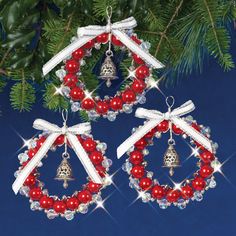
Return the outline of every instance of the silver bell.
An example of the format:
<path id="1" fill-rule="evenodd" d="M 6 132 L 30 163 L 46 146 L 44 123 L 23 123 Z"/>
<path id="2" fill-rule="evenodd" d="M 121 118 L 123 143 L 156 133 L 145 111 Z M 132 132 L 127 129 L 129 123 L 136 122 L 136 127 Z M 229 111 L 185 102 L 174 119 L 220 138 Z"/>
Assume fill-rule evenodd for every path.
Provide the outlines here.
<path id="1" fill-rule="evenodd" d="M 173 176 L 174 172 L 174 168 L 179 167 L 180 167 L 180 163 L 179 156 L 174 147 L 174 143 L 169 143 L 169 145 L 164 155 L 163 163 L 163 167 L 165 167 L 170 168 L 169 172 L 170 176 Z"/>
<path id="2" fill-rule="evenodd" d="M 68 181 L 70 181 L 74 180 L 72 172 L 72 169 L 67 159 L 65 158 L 64 157 L 58 168 L 57 169 L 57 174 L 55 178 L 55 180 L 63 181 L 63 187 L 66 189 L 68 186 Z"/>
<path id="3" fill-rule="evenodd" d="M 99 78 L 106 80 L 106 86 L 109 87 L 111 86 L 111 81 L 118 78 L 117 76 L 117 72 L 116 67 L 114 63 L 111 58 L 112 54 L 113 53 L 109 54 L 107 52 L 104 62 L 103 62 L 101 67 L 100 74 Z"/>

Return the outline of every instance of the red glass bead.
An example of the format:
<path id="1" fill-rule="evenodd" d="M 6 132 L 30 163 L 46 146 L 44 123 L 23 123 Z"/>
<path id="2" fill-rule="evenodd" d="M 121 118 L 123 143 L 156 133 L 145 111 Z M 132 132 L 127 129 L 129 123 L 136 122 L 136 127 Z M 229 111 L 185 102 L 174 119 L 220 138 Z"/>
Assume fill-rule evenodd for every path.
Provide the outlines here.
<path id="1" fill-rule="evenodd" d="M 146 86 L 145 82 L 143 80 L 135 79 L 132 84 L 131 87 L 134 92 L 138 93 L 142 93 Z"/>
<path id="2" fill-rule="evenodd" d="M 153 129 L 147 133 L 147 134 L 143 137 L 149 139 L 153 138 L 154 134 L 155 136 L 156 131 L 153 127 Z"/>
<path id="3" fill-rule="evenodd" d="M 31 189 L 29 193 L 30 198 L 33 200 L 39 200 L 42 196 L 42 192 L 41 188 L 37 187 L 32 189 Z"/>
<path id="4" fill-rule="evenodd" d="M 60 213 L 64 213 L 66 209 L 66 205 L 63 201 L 59 200 L 55 201 L 53 205 L 53 210 L 54 208 L 55 212 Z"/>
<path id="5" fill-rule="evenodd" d="M 136 97 L 135 93 L 131 90 L 127 90 L 123 92 L 122 95 L 122 99 L 124 102 L 125 103 L 131 103 L 135 101 Z"/>
<path id="6" fill-rule="evenodd" d="M 87 189 L 92 193 L 98 193 L 102 185 L 97 183 L 91 182 L 90 181 L 87 185 Z"/>
<path id="7" fill-rule="evenodd" d="M 83 141 L 83 146 L 85 150 L 91 152 L 95 150 L 97 144 L 96 143 L 92 138 L 87 138 L 87 139 Z"/>
<path id="8" fill-rule="evenodd" d="M 87 49 L 89 49 L 93 47 L 95 43 L 94 40 L 91 40 L 87 42 L 83 47 Z"/>
<path id="9" fill-rule="evenodd" d="M 35 185 L 36 184 L 36 180 L 34 175 L 30 174 L 26 179 L 24 183 L 24 185 L 31 187 Z"/>
<path id="10" fill-rule="evenodd" d="M 205 151 L 201 153 L 200 156 L 201 160 L 205 163 L 209 163 L 215 159 L 213 154 L 212 153 L 208 151 Z"/>
<path id="11" fill-rule="evenodd" d="M 167 132 L 169 129 L 169 122 L 166 120 L 163 121 L 156 126 L 158 132 Z"/>
<path id="12" fill-rule="evenodd" d="M 142 178 L 144 175 L 145 171 L 143 166 L 135 166 L 131 169 L 131 173 L 133 177 L 138 178 Z"/>
<path id="13" fill-rule="evenodd" d="M 49 209 L 53 207 L 54 201 L 53 199 L 47 196 L 43 196 L 40 200 L 39 202 L 41 207 L 44 209 Z"/>
<path id="14" fill-rule="evenodd" d="M 74 88 L 76 85 L 78 81 L 77 76 L 73 74 L 67 74 L 63 79 L 64 85 L 70 87 L 70 88 Z"/>
<path id="15" fill-rule="evenodd" d="M 78 62 L 76 60 L 72 59 L 66 61 L 65 69 L 70 73 L 74 73 L 78 72 L 80 66 Z"/>
<path id="16" fill-rule="evenodd" d="M 115 97 L 111 99 L 110 102 L 110 107 L 114 110 L 118 110 L 122 109 L 122 105 L 123 105 L 122 101 L 119 97 Z"/>
<path id="17" fill-rule="evenodd" d="M 193 189 L 188 185 L 186 185 L 182 187 L 181 190 L 181 194 L 184 199 L 188 199 L 192 197 L 193 195 Z"/>
<path id="18" fill-rule="evenodd" d="M 141 65 L 145 64 L 143 60 L 142 61 L 142 57 L 141 59 L 137 54 L 133 54 L 132 56 L 134 61 L 138 64 Z"/>
<path id="19" fill-rule="evenodd" d="M 135 143 L 135 147 L 140 150 L 142 150 L 146 147 L 147 143 L 145 139 L 143 138 L 140 139 L 140 140 Z"/>
<path id="20" fill-rule="evenodd" d="M 202 165 L 199 172 L 200 174 L 203 178 L 207 178 L 207 177 L 211 176 L 214 170 L 211 166 L 207 165 L 203 165 L 203 167 Z"/>
<path id="21" fill-rule="evenodd" d="M 106 173 L 106 168 L 101 165 L 97 165 L 96 168 L 96 169 L 98 173 L 101 177 L 105 177 Z"/>
<path id="22" fill-rule="evenodd" d="M 96 165 L 101 164 L 101 163 L 103 160 L 104 159 L 102 153 L 98 151 L 94 151 L 92 152 L 91 152 L 89 156 L 91 161 Z"/>
<path id="23" fill-rule="evenodd" d="M 192 123 L 192 125 L 191 126 L 198 131 L 202 130 L 200 129 L 199 125 L 195 124 L 197 123 Z"/>
<path id="24" fill-rule="evenodd" d="M 46 138 L 47 137 L 43 136 L 41 137 L 36 141 L 37 145 L 38 150 L 41 146 L 42 146 L 46 139 Z"/>
<path id="25" fill-rule="evenodd" d="M 123 44 L 122 43 L 116 36 L 112 35 L 112 43 L 117 46 L 122 46 Z"/>
<path id="26" fill-rule="evenodd" d="M 178 190 L 171 190 L 171 188 L 168 192 L 166 197 L 168 201 L 172 203 L 173 202 L 177 202 L 177 201 L 181 195 L 180 191 Z"/>
<path id="27" fill-rule="evenodd" d="M 139 40 L 136 36 L 132 35 L 131 38 L 135 43 L 140 44 L 141 44 L 141 40 Z"/>
<path id="28" fill-rule="evenodd" d="M 63 145 L 65 141 L 65 136 L 63 135 L 59 135 L 61 136 L 58 136 L 54 143 L 54 145 L 59 146 Z"/>
<path id="29" fill-rule="evenodd" d="M 166 191 L 165 190 L 162 186 L 157 185 L 152 188 L 152 193 L 151 193 L 153 198 L 158 199 L 162 199 L 165 195 Z"/>
<path id="30" fill-rule="evenodd" d="M 101 34 L 96 37 L 96 41 L 99 43 L 106 43 L 108 40 L 108 34 L 106 33 L 102 33 L 104 34 Z"/>
<path id="31" fill-rule="evenodd" d="M 35 148 L 31 148 L 33 149 L 29 149 L 27 153 L 30 159 L 31 158 L 34 156 L 36 155 L 34 154 L 36 154 L 38 150 Z"/>
<path id="32" fill-rule="evenodd" d="M 104 101 L 98 101 L 96 104 L 96 110 L 98 114 L 106 114 L 109 108 L 108 103 Z"/>
<path id="33" fill-rule="evenodd" d="M 85 96 L 84 92 L 81 88 L 77 87 L 73 87 L 75 88 L 72 88 L 70 92 L 70 97 L 73 99 L 71 100 L 77 101 L 82 100 Z"/>
<path id="34" fill-rule="evenodd" d="M 144 79 L 150 75 L 149 68 L 147 66 L 143 65 L 142 65 L 138 67 L 135 72 L 136 78 L 140 79 Z"/>
<path id="35" fill-rule="evenodd" d="M 87 203 L 91 201 L 92 200 L 92 196 L 90 192 L 87 190 L 83 190 L 77 194 L 79 195 L 77 196 L 80 202 L 83 203 Z"/>
<path id="36" fill-rule="evenodd" d="M 172 127 L 173 132 L 177 135 L 179 135 L 183 134 L 183 131 L 177 126 L 173 124 Z"/>
<path id="37" fill-rule="evenodd" d="M 142 178 L 139 183 L 139 187 L 140 186 L 142 190 L 147 190 L 151 188 L 152 184 L 152 180 L 149 178 Z"/>
<path id="38" fill-rule="evenodd" d="M 141 164 L 143 160 L 143 156 L 142 152 L 135 150 L 131 152 L 130 155 L 129 160 L 132 164 L 136 165 Z"/>
<path id="39" fill-rule="evenodd" d="M 82 59 L 83 58 L 85 54 L 83 49 L 81 48 L 78 49 L 72 53 L 72 55 L 73 59 L 78 60 Z"/>
<path id="40" fill-rule="evenodd" d="M 81 104 L 81 107 L 86 110 L 90 110 L 94 108 L 95 104 L 94 100 L 90 98 L 87 98 L 83 99 L 83 100 Z"/>
<path id="41" fill-rule="evenodd" d="M 202 177 L 195 177 L 195 178 L 192 182 L 192 184 L 193 188 L 197 190 L 198 191 L 200 191 L 204 189 L 206 185 L 206 183 Z"/>
<path id="42" fill-rule="evenodd" d="M 66 205 L 67 209 L 74 210 L 76 210 L 78 208 L 79 204 L 79 200 L 75 197 L 71 197 L 66 200 Z"/>

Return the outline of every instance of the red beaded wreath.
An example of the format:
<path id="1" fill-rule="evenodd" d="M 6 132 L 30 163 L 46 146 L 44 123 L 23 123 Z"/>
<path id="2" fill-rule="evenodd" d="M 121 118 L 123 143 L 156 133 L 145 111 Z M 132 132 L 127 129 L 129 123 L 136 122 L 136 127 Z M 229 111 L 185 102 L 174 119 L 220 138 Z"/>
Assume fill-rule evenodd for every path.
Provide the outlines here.
<path id="1" fill-rule="evenodd" d="M 153 139 L 155 136 L 159 138 L 162 133 L 166 133 L 169 129 L 169 122 L 165 120 L 134 144 L 133 150 L 128 152 L 129 157 L 123 167 L 123 168 L 130 176 L 130 187 L 136 189 L 143 202 L 155 201 L 159 204 L 160 208 L 165 209 L 172 204 L 177 206 L 181 209 L 185 208 L 190 199 L 198 201 L 202 200 L 204 191 L 210 188 L 214 188 L 216 185 L 213 174 L 219 170 L 220 164 L 214 154 L 208 151 L 203 147 L 197 143 L 191 140 L 193 147 L 192 149 L 195 150 L 194 156 L 199 160 L 197 164 L 198 170 L 193 174 L 193 178 L 184 180 L 181 184 L 177 184 L 172 187 L 168 185 L 161 185 L 158 180 L 152 179 L 153 173 L 146 170 L 147 162 L 143 159 L 148 153 L 146 147 L 153 143 Z M 183 135 L 183 138 L 187 138 L 187 135 L 183 133 L 184 132 L 173 124 L 172 128 L 174 135 Z M 209 133 L 204 133 L 207 128 L 198 125 L 194 122 L 191 126 L 205 135 L 209 136 Z"/>
<path id="2" fill-rule="evenodd" d="M 106 181 L 107 172 L 112 161 L 108 159 L 104 156 L 106 148 L 106 144 L 94 140 L 91 135 L 87 136 L 81 135 L 77 135 L 77 137 L 80 142 L 90 158 L 97 171 L 102 178 L 104 184 L 98 184 L 93 182 L 89 180 L 87 176 L 88 182 L 83 186 L 82 190 L 74 192 L 71 196 L 63 196 L 61 199 L 57 196 L 50 196 L 47 190 L 43 188 L 43 183 L 39 179 L 39 173 L 37 167 L 32 171 L 25 181 L 24 186 L 21 187 L 20 192 L 23 195 L 30 198 L 31 208 L 33 210 L 44 210 L 50 220 L 60 215 L 68 220 L 72 220 L 74 218 L 74 214 L 77 212 L 85 214 L 88 210 L 88 206 L 101 200 L 101 190 L 111 183 L 108 182 L 110 181 Z M 28 150 L 18 155 L 21 165 L 15 175 L 17 175 L 27 164 L 34 156 L 45 141 L 48 135 L 41 135 L 37 138 L 34 138 L 31 142 L 31 146 Z M 64 135 L 60 135 L 56 140 L 52 148 L 53 149 L 60 146 L 64 145 L 65 140 Z M 38 167 L 39 167 L 43 164 L 41 163 Z"/>
<path id="3" fill-rule="evenodd" d="M 72 53 L 71 58 L 65 61 L 65 65 L 58 71 L 56 73 L 63 83 L 62 86 L 62 93 L 71 100 L 71 107 L 72 111 L 85 110 L 91 119 L 95 119 L 102 116 L 109 119 L 111 121 L 113 121 L 118 112 L 123 112 L 129 113 L 133 105 L 140 101 L 141 104 L 144 99 L 142 94 L 148 86 L 146 78 L 148 78 L 151 74 L 151 68 L 140 57 L 133 53 L 129 53 L 132 57 L 132 68 L 131 75 L 129 77 L 131 80 L 130 84 L 126 86 L 125 90 L 121 92 L 118 91 L 115 96 L 107 96 L 103 99 L 93 96 L 86 88 L 84 84 L 80 79 L 80 69 L 84 62 L 83 58 L 89 55 L 93 47 L 97 48 L 97 45 L 108 43 L 108 33 L 103 33 L 87 43 L 83 47 L 78 49 Z M 113 35 L 111 41 L 114 46 L 124 48 L 124 45 Z M 143 42 L 137 38 L 133 33 L 130 37 L 136 43 L 139 45 Z"/>

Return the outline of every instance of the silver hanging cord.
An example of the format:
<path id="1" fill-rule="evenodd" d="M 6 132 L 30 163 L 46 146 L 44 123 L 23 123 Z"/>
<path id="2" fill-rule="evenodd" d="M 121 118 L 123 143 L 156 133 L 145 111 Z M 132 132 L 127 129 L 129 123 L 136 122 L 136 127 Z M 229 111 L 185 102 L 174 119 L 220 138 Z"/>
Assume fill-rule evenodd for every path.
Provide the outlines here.
<path id="1" fill-rule="evenodd" d="M 111 43 L 112 37 L 111 28 L 111 24 L 112 10 L 112 6 L 108 6 L 106 9 L 107 17 L 107 28 L 106 30 L 109 34 L 108 39 L 109 42 L 108 43 L 108 50 L 106 52 L 106 56 L 111 56 L 109 57 L 113 56 L 113 53 L 111 49 Z"/>
<path id="2" fill-rule="evenodd" d="M 167 96 L 166 99 L 166 103 L 168 107 L 168 113 L 170 114 L 171 112 L 171 108 L 174 106 L 175 100 L 173 96 Z M 175 145 L 175 140 L 173 138 L 172 124 L 171 120 L 169 123 L 170 137 L 168 141 L 168 144 L 171 145 Z"/>
<path id="3" fill-rule="evenodd" d="M 65 134 L 64 139 L 64 151 L 62 155 L 62 158 L 66 159 L 70 159 L 68 158 L 70 157 L 68 151 L 67 138 Z M 65 109 L 62 110 L 63 127 L 65 130 L 66 132 L 67 127 L 68 113 L 69 112 Z"/>

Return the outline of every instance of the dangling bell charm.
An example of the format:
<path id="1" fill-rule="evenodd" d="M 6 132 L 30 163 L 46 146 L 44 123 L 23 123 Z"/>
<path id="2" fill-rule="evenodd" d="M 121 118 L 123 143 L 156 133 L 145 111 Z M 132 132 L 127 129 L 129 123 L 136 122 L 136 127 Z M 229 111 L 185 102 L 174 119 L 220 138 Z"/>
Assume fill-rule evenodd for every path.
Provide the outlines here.
<path id="1" fill-rule="evenodd" d="M 68 186 L 68 181 L 70 181 L 74 180 L 72 172 L 72 169 L 67 159 L 69 157 L 65 158 L 63 156 L 63 159 L 58 168 L 57 169 L 57 174 L 55 178 L 55 180 L 64 181 L 63 186 L 66 189 Z"/>
<path id="2" fill-rule="evenodd" d="M 164 167 L 170 168 L 169 172 L 170 176 L 173 176 L 174 172 L 174 168 L 179 167 L 180 167 L 180 163 L 179 156 L 174 147 L 175 143 L 173 140 L 169 140 L 169 145 L 164 155 L 163 166 Z"/>
<path id="3" fill-rule="evenodd" d="M 106 53 L 106 57 L 101 67 L 100 74 L 99 78 L 106 80 L 106 86 L 109 87 L 111 86 L 111 81 L 115 79 L 117 79 L 117 74 L 116 67 L 114 63 L 111 58 L 113 55 L 112 51 L 107 51 Z"/>

